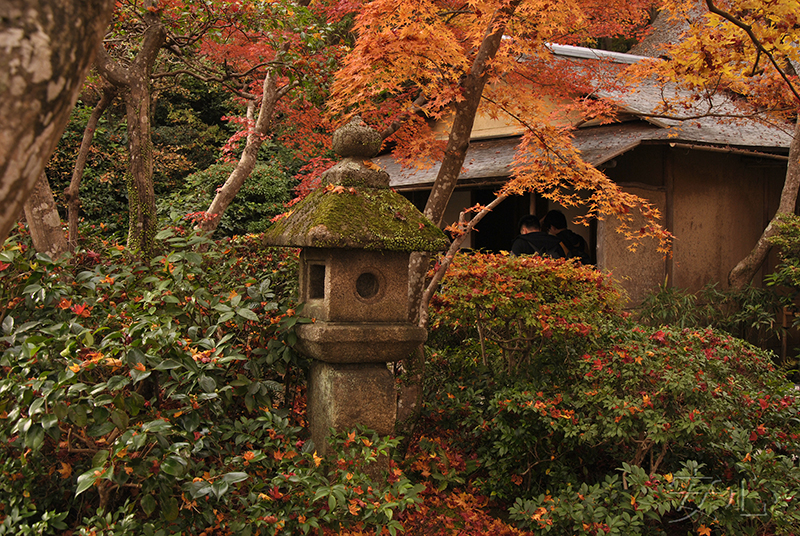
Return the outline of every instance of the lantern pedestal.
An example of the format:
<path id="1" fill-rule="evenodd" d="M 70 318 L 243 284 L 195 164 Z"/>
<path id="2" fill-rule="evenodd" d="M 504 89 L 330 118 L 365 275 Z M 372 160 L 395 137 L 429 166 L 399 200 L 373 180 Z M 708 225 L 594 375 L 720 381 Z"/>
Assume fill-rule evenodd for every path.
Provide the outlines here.
<path id="1" fill-rule="evenodd" d="M 380 435 L 389 435 L 393 432 L 396 416 L 396 396 L 393 376 L 384 363 L 334 364 L 314 360 L 309 375 L 307 398 L 309 428 L 318 453 L 328 453 L 327 439 L 331 429 L 338 431 L 347 430 L 357 423 L 374 430 Z"/>

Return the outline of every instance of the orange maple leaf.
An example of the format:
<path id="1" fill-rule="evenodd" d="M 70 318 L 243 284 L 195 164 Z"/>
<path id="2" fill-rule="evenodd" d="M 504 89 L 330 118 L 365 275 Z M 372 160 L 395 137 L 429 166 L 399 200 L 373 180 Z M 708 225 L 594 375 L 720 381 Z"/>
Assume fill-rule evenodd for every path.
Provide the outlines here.
<path id="1" fill-rule="evenodd" d="M 381 167 L 375 163 L 370 160 L 363 160 L 363 165 L 368 168 L 377 171 L 381 171 Z"/>
<path id="2" fill-rule="evenodd" d="M 61 468 L 56 471 L 61 475 L 62 480 L 63 479 L 69 479 L 72 473 L 72 467 L 68 464 L 64 462 L 60 462 L 61 464 Z"/>
<path id="3" fill-rule="evenodd" d="M 701 536 L 710 536 L 711 532 L 711 529 L 702 524 L 701 524 L 698 530 L 698 534 Z"/>

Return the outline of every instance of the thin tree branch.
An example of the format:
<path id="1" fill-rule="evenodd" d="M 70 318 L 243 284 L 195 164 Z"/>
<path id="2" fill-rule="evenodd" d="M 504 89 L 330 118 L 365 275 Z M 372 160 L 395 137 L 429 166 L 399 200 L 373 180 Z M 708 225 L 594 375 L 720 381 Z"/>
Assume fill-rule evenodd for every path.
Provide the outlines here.
<path id="1" fill-rule="evenodd" d="M 800 103 L 800 96 L 785 72 L 778 64 L 774 57 L 763 45 L 753 31 L 752 26 L 745 23 L 731 14 L 719 8 L 714 4 L 714 0 L 706 0 L 706 4 L 710 12 L 723 18 L 741 29 L 747 34 L 759 53 L 766 55 L 770 62 L 780 75 L 789 88 L 796 100 Z M 755 72 L 757 65 L 754 65 Z"/>

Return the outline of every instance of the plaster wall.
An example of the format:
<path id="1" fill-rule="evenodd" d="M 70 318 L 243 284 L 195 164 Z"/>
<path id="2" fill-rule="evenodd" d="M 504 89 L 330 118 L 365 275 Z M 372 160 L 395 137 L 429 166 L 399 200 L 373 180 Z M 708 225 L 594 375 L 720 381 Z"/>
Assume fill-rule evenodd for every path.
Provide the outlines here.
<path id="1" fill-rule="evenodd" d="M 620 223 L 616 218 L 607 218 L 598 222 L 597 229 L 597 267 L 611 272 L 612 276 L 625 290 L 628 296 L 628 305 L 635 306 L 642 302 L 643 298 L 665 281 L 667 265 L 664 253 L 657 251 L 655 241 L 646 238 L 633 252 L 630 248 L 632 243 L 617 231 Z M 656 189 L 627 186 L 626 191 L 647 199 L 663 213 L 665 212 L 667 200 L 666 191 Z M 631 229 L 641 228 L 643 218 L 635 216 L 633 221 L 628 224 Z"/>
<path id="2" fill-rule="evenodd" d="M 672 221 L 675 237 L 672 264 L 673 286 L 697 291 L 709 282 L 718 282 L 724 289 L 727 285 L 727 276 L 732 267 L 750 252 L 777 208 L 782 182 L 781 166 L 760 164 L 751 158 L 728 154 L 674 149 L 671 153 L 673 189 Z M 761 282 L 762 273 L 756 275 L 755 282 Z"/>
<path id="3" fill-rule="evenodd" d="M 668 148 L 642 146 L 616 159 L 614 168 L 606 170 L 607 174 L 627 191 L 648 199 L 662 211 L 662 222 L 675 236 L 671 256 L 666 258 L 655 250 L 655 244 L 648 240 L 634 253 L 627 251 L 628 242 L 615 231 L 616 223 L 613 219 L 599 222 L 597 238 L 598 266 L 611 271 L 628 293 L 631 307 L 637 305 L 645 295 L 665 282 L 670 286 L 693 291 L 699 290 L 709 283 L 716 283 L 722 288 L 727 288 L 727 274 L 734 265 L 749 253 L 777 208 L 785 172 L 785 164 L 778 160 L 764 159 L 730 153 L 676 147 Z M 775 264 L 774 253 L 754 280 L 757 285 Z"/>

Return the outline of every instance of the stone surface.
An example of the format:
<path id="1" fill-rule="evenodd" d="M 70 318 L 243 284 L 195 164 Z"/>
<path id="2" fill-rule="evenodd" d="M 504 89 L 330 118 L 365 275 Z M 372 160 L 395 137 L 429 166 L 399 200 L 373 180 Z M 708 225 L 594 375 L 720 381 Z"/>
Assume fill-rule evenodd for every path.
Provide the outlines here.
<path id="1" fill-rule="evenodd" d="M 307 248 L 300 255 L 300 277 L 301 299 L 305 304 L 303 313 L 319 321 L 338 322 L 408 322 L 408 270 L 409 254 L 404 252 Z"/>
<path id="2" fill-rule="evenodd" d="M 360 186 L 376 188 L 388 188 L 390 179 L 389 174 L 376 164 L 369 160 L 351 158 L 347 158 L 338 163 L 322 175 L 323 180 L 329 184 L 345 186 Z"/>
<path id="3" fill-rule="evenodd" d="M 341 323 L 320 322 L 302 325 L 297 328 L 298 341 L 296 347 L 301 353 L 315 359 L 331 363 L 346 363 L 393 362 L 408 358 L 411 353 L 427 339 L 427 332 L 424 328 L 410 324 L 388 323 Z"/>
<path id="4" fill-rule="evenodd" d="M 360 117 L 356 116 L 351 122 L 340 128 L 335 131 L 332 140 L 332 149 L 339 155 L 343 157 L 361 157 L 370 158 L 378 154 L 382 144 L 382 140 L 379 133 L 367 125 Z"/>
<path id="5" fill-rule="evenodd" d="M 310 367 L 308 387 L 308 415 L 310 432 L 318 453 L 325 454 L 329 451 L 327 439 L 331 428 L 338 431 L 348 430 L 359 424 L 374 430 L 381 435 L 390 435 L 394 428 L 396 413 L 396 399 L 393 376 L 385 364 L 333 364 L 314 361 Z"/>

